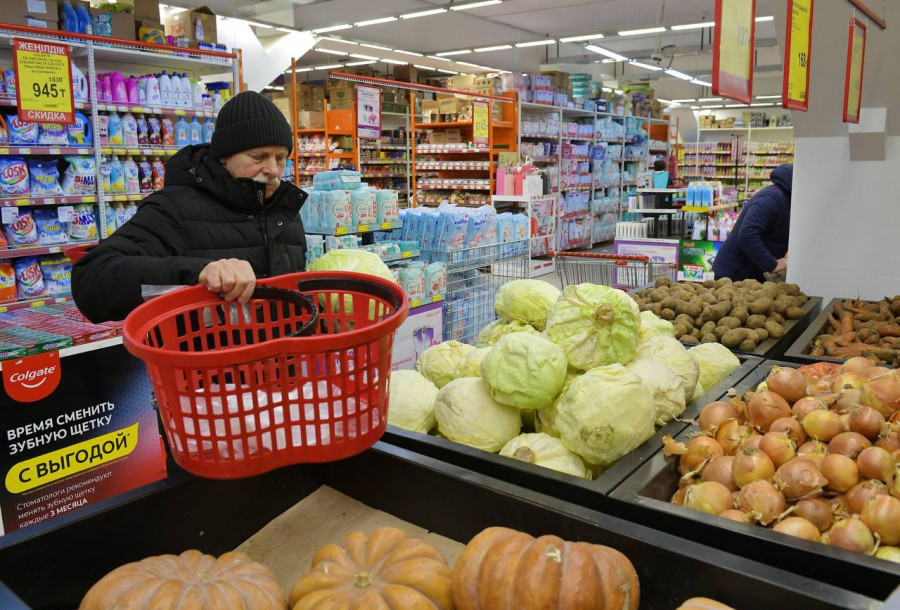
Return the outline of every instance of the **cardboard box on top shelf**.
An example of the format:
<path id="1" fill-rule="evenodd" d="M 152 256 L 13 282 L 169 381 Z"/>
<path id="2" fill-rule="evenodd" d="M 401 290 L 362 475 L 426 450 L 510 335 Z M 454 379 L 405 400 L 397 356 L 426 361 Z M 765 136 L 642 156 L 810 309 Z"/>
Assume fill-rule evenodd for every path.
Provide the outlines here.
<path id="1" fill-rule="evenodd" d="M 135 24 L 135 18 L 133 14 L 125 12 L 111 12 L 112 38 L 127 40 L 137 40 L 137 32 Z"/>
<path id="2" fill-rule="evenodd" d="M 421 103 L 421 112 L 423 116 L 422 121 L 425 122 L 437 122 L 440 114 L 440 101 L 424 100 Z"/>
<path id="3" fill-rule="evenodd" d="M 7 23 L 12 23 L 9 19 L 15 19 L 24 20 L 29 17 L 37 21 L 52 22 L 58 22 L 59 18 L 59 8 L 56 0 L 3 0 L 0 4 L 0 21 Z M 23 23 L 16 23 L 16 25 L 26 25 Z"/>
<path id="4" fill-rule="evenodd" d="M 298 111 L 298 117 L 297 124 L 299 129 L 323 129 L 325 124 L 325 119 L 324 112 L 320 111 L 304 111 Z"/>
<path id="5" fill-rule="evenodd" d="M 500 78 L 502 92 L 514 91 L 523 92 L 527 90 L 527 84 L 526 77 L 521 73 L 515 72 L 517 73 L 503 73 Z"/>
<path id="6" fill-rule="evenodd" d="M 476 76 L 472 75 L 460 75 L 452 77 L 450 89 L 453 89 L 463 91 L 473 91 L 474 89 Z"/>
<path id="7" fill-rule="evenodd" d="M 465 107 L 470 104 L 469 100 L 465 100 L 460 98 L 452 97 L 451 98 L 447 98 L 439 100 L 440 108 L 440 114 L 442 115 L 463 114 L 465 111 Z"/>
<path id="8" fill-rule="evenodd" d="M 216 14 L 205 5 L 189 10 L 167 15 L 165 22 L 166 33 L 176 37 L 185 36 L 189 39 L 191 46 L 195 46 L 199 42 L 206 42 L 217 43 Z M 198 22 L 203 36 L 198 38 Z"/>
<path id="9" fill-rule="evenodd" d="M 546 71 L 541 73 L 541 76 L 549 77 L 550 87 L 553 90 L 557 92 L 564 92 L 568 90 L 569 84 L 569 73 L 560 71 Z"/>
<path id="10" fill-rule="evenodd" d="M 392 72 L 393 74 L 392 79 L 396 81 L 414 83 L 418 82 L 418 69 L 411 65 L 394 65 Z"/>
<path id="11" fill-rule="evenodd" d="M 161 13 L 158 0 L 129 0 L 133 7 L 133 12 L 136 20 L 160 21 L 161 17 Z"/>
<path id="12" fill-rule="evenodd" d="M 58 20 L 46 20 L 29 17 L 16 17 L 0 15 L 0 22 L 16 25 L 53 30 L 59 30 L 60 26 Z"/>
<path id="13" fill-rule="evenodd" d="M 443 144 L 447 143 L 447 135 L 442 131 L 430 131 L 428 137 L 428 142 L 431 144 Z"/>
<path id="14" fill-rule="evenodd" d="M 447 143 L 463 143 L 462 135 L 460 129 L 455 128 L 445 130 L 445 137 Z"/>
<path id="15" fill-rule="evenodd" d="M 345 110 L 353 108 L 354 98 L 354 89 L 350 88 L 344 88 L 340 89 L 332 89 L 329 93 L 329 106 L 331 110 Z"/>
<path id="16" fill-rule="evenodd" d="M 269 97 L 275 105 L 289 122 L 291 121 L 291 98 L 282 96 Z M 263 95 L 267 95 L 265 92 Z"/>

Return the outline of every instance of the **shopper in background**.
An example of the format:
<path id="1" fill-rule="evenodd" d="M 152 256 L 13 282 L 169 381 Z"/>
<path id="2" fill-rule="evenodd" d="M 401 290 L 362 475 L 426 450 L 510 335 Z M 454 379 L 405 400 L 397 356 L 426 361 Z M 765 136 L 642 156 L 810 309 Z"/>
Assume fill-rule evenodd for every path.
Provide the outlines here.
<path id="1" fill-rule="evenodd" d="M 766 273 L 778 273 L 787 269 L 793 164 L 783 164 L 774 169 L 771 174 L 773 185 L 761 189 L 746 203 L 733 229 L 715 257 L 713 269 L 716 278 L 729 278 L 735 281 L 754 279 L 764 282 Z"/>
<path id="2" fill-rule="evenodd" d="M 274 104 L 258 93 L 247 91 L 234 96 L 219 112 L 211 144 L 186 146 L 167 162 L 164 188 L 144 199 L 134 217 L 79 261 L 73 268 L 72 288 L 76 304 L 87 318 L 95 322 L 121 319 L 143 302 L 143 286 L 205 284 L 211 291 L 222 294 L 226 300 L 246 303 L 250 298 L 258 278 L 304 270 L 306 242 L 299 211 L 308 195 L 296 186 L 281 180 L 287 157 L 294 146 L 291 127 Z"/>

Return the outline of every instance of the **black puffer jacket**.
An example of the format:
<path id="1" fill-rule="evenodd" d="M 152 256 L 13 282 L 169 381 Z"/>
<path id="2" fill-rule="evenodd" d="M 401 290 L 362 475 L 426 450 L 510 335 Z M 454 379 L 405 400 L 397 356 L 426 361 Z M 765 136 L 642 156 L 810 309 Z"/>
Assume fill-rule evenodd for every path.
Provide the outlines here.
<path id="1" fill-rule="evenodd" d="M 73 294 L 77 307 L 92 321 L 119 320 L 143 302 L 141 285 L 196 285 L 201 270 L 210 262 L 225 258 L 238 258 L 248 261 L 259 278 L 304 270 L 306 242 L 299 211 L 308 195 L 291 183 L 284 182 L 270 199 L 265 200 L 265 186 L 248 179 L 233 179 L 220 163 L 208 154 L 208 145 L 185 147 L 167 163 L 165 189 L 146 197 L 135 216 L 74 266 L 72 282 Z"/>

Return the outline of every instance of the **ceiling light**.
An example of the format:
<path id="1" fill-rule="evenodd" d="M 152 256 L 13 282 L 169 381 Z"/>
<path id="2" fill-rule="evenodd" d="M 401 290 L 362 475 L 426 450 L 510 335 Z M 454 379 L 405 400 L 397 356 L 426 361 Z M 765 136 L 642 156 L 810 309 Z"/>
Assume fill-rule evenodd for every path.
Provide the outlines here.
<path id="1" fill-rule="evenodd" d="M 712 105 L 710 106 L 706 106 L 701 109 L 707 110 L 712 109 L 720 109 L 724 107 L 723 105 Z"/>
<path id="2" fill-rule="evenodd" d="M 690 81 L 693 85 L 694 84 L 707 87 L 711 87 L 712 85 L 711 83 L 697 79 L 694 79 Z"/>
<path id="3" fill-rule="evenodd" d="M 554 44 L 556 41 L 553 39 L 549 39 L 547 40 L 543 40 L 526 42 L 522 43 L 515 43 L 517 48 L 537 46 L 548 45 Z"/>
<path id="4" fill-rule="evenodd" d="M 452 61 L 444 57 L 441 57 L 433 55 L 428 55 L 427 57 L 431 59 L 436 60 L 447 62 L 448 62 Z"/>
<path id="5" fill-rule="evenodd" d="M 757 99 L 780 99 L 782 95 L 778 94 L 780 95 L 758 95 L 754 97 Z"/>
<path id="6" fill-rule="evenodd" d="M 362 27 L 396 21 L 397 17 L 392 16 L 390 17 L 386 17 L 368 20 L 363 21 L 354 23 L 355 27 Z"/>
<path id="7" fill-rule="evenodd" d="M 434 54 L 439 57 L 453 56 L 458 55 L 471 53 L 473 51 L 470 49 L 464 49 L 466 50 L 461 50 L 445 52 L 438 53 Z"/>
<path id="8" fill-rule="evenodd" d="M 745 107 L 745 104 L 729 104 L 725 105 L 725 108 L 734 108 Z"/>
<path id="9" fill-rule="evenodd" d="M 477 52 L 486 52 L 510 49 L 513 47 L 508 44 L 504 45 L 499 45 L 487 47 L 475 48 L 474 51 Z"/>
<path id="10" fill-rule="evenodd" d="M 330 27 L 317 28 L 312 30 L 313 33 L 324 33 L 348 29 L 352 28 L 353 26 L 349 24 L 340 24 L 342 25 L 328 26 Z"/>
<path id="11" fill-rule="evenodd" d="M 602 63 L 607 64 L 616 63 L 619 61 L 624 61 L 624 57 L 622 60 L 618 60 L 612 59 L 606 58 L 608 59 L 599 60 L 599 61 L 594 63 Z"/>
<path id="12" fill-rule="evenodd" d="M 316 48 L 313 50 L 323 53 L 344 56 L 348 55 L 348 53 L 341 51 L 334 50 L 321 48 Z"/>
<path id="13" fill-rule="evenodd" d="M 673 104 L 677 104 L 680 103 L 674 100 L 669 100 L 661 98 L 657 98 L 660 102 L 671 105 Z M 689 100 L 692 101 L 694 100 Z"/>
<path id="14" fill-rule="evenodd" d="M 304 68 L 297 68 L 293 71 L 296 73 L 307 72 L 312 70 L 312 68 L 308 67 Z"/>
<path id="15" fill-rule="evenodd" d="M 588 40 L 599 39 L 604 38 L 603 34 L 596 34 L 586 35 L 562 38 L 561 37 L 560 42 L 575 42 Z"/>
<path id="16" fill-rule="evenodd" d="M 674 100 L 674 102 L 679 103 L 691 103 L 699 101 L 696 99 L 676 99 L 678 100 Z"/>
<path id="17" fill-rule="evenodd" d="M 327 70 L 340 68 L 343 66 L 340 64 L 333 64 L 331 65 L 316 66 L 310 69 L 314 70 Z"/>
<path id="18" fill-rule="evenodd" d="M 754 103 L 749 105 L 752 107 L 767 107 L 776 106 L 779 104 L 771 103 Z"/>
<path id="19" fill-rule="evenodd" d="M 401 65 L 408 65 L 408 62 L 400 61 L 387 58 L 382 58 L 381 61 L 392 64 Z"/>
<path id="20" fill-rule="evenodd" d="M 690 81 L 694 78 L 686 74 L 677 70 L 676 70 L 670 68 L 665 70 L 666 74 L 686 81 Z"/>
<path id="21" fill-rule="evenodd" d="M 661 67 L 643 63 L 631 60 L 633 61 L 627 62 L 631 65 L 641 68 L 653 71 L 658 71 L 663 69 Z"/>
<path id="22" fill-rule="evenodd" d="M 770 15 L 771 16 L 766 16 L 756 17 L 755 20 L 757 23 L 762 22 L 769 22 L 774 20 L 774 17 Z"/>
<path id="23" fill-rule="evenodd" d="M 451 6 L 449 10 L 454 11 L 467 10 L 491 5 L 500 4 L 503 0 L 484 0 L 486 1 L 477 2 L 463 5 L 455 6 Z"/>
<path id="24" fill-rule="evenodd" d="M 358 46 L 358 43 L 344 39 L 337 38 L 331 37 L 323 37 L 324 40 L 327 40 L 340 43 L 349 45 Z"/>
<path id="25" fill-rule="evenodd" d="M 376 62 L 373 60 L 369 60 L 371 61 L 364 61 L 352 62 L 345 64 L 348 66 L 355 66 L 368 65 Z"/>
<path id="26" fill-rule="evenodd" d="M 424 57 L 424 54 L 420 53 L 407 51 L 398 49 L 393 50 L 398 53 L 408 55 L 420 57 Z"/>
<path id="27" fill-rule="evenodd" d="M 427 10 L 423 11 L 405 14 L 400 16 L 400 19 L 410 19 L 428 16 L 442 13 L 446 12 L 446 9 L 441 8 L 439 9 Z"/>
<path id="28" fill-rule="evenodd" d="M 471 67 L 481 68 L 482 66 L 475 64 L 467 62 L 459 61 L 454 62 L 460 65 L 463 65 Z"/>
<path id="29" fill-rule="evenodd" d="M 414 64 L 414 67 L 421 70 L 435 70 L 435 68 L 429 66 L 425 66 L 417 64 Z"/>
<path id="30" fill-rule="evenodd" d="M 713 97 L 709 98 L 701 98 L 696 101 L 700 102 L 713 102 L 722 101 L 722 98 L 718 97 Z"/>
<path id="31" fill-rule="evenodd" d="M 351 54 L 348 56 L 355 58 L 367 60 L 376 60 L 379 58 L 377 57 L 360 54 Z"/>
<path id="32" fill-rule="evenodd" d="M 283 91 L 285 87 L 281 86 L 270 86 L 272 85 L 265 87 L 265 89 L 276 90 Z"/>
<path id="33" fill-rule="evenodd" d="M 666 31 L 666 27 L 652 27 L 654 28 L 649 28 L 633 30 L 619 31 L 618 34 L 620 36 L 626 36 L 641 35 L 659 33 Z"/>
<path id="34" fill-rule="evenodd" d="M 698 23 L 677 25 L 671 26 L 671 30 L 675 31 L 697 29 L 706 28 L 715 26 L 715 21 L 710 21 L 708 22 L 702 22 Z"/>
<path id="35" fill-rule="evenodd" d="M 363 46 L 370 48 L 387 51 L 393 51 L 393 49 L 384 46 L 366 43 L 360 43 L 362 47 Z"/>
<path id="36" fill-rule="evenodd" d="M 458 75 L 459 73 L 455 71 L 443 69 L 438 69 L 438 71 L 444 73 L 449 74 Z"/>
<path id="37" fill-rule="evenodd" d="M 690 108 L 693 110 L 698 110 L 701 108 L 698 106 L 691 106 Z"/>
<path id="38" fill-rule="evenodd" d="M 628 61 L 628 58 L 618 54 L 595 45 L 586 45 L 585 48 L 595 53 L 603 55 L 612 59 L 616 61 Z"/>

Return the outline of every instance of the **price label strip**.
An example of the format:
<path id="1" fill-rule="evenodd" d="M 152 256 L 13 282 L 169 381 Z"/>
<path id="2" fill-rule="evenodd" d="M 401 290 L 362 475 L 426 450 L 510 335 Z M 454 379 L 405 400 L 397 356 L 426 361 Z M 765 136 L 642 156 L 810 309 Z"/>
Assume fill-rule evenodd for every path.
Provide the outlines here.
<path id="1" fill-rule="evenodd" d="M 782 95 L 784 108 L 794 110 L 807 111 L 810 73 L 810 62 L 814 0 L 789 0 L 787 16 L 789 20 L 786 28 L 787 42 L 785 49 L 786 56 L 784 61 L 785 69 Z"/>
<path id="2" fill-rule="evenodd" d="M 715 24 L 713 74 L 713 95 L 726 97 L 747 104 L 751 103 L 753 79 L 752 63 L 754 52 L 755 20 L 756 0 L 716 0 L 715 11 Z"/>
<path id="3" fill-rule="evenodd" d="M 16 92 L 19 119 L 27 122 L 74 124 L 74 102 L 72 94 L 72 87 L 70 49 L 68 45 L 45 41 L 14 38 L 13 43 L 13 61 L 17 85 Z"/>

